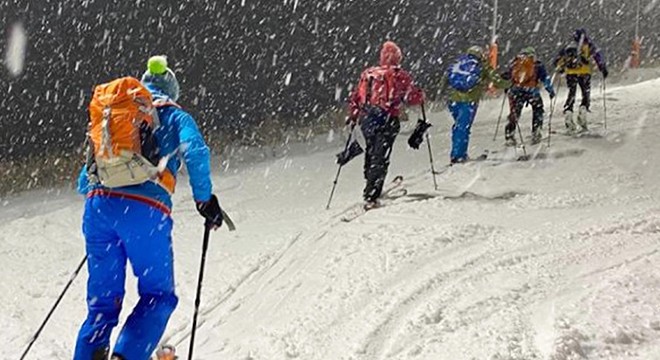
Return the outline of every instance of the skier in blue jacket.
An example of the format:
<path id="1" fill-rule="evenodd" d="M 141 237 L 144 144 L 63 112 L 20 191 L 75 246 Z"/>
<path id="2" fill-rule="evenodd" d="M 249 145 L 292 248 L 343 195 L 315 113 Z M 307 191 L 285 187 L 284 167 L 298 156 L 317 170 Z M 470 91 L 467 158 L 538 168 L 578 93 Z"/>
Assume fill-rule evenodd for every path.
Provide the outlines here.
<path id="1" fill-rule="evenodd" d="M 471 128 L 477 112 L 479 103 L 486 91 L 489 84 L 493 83 L 496 88 L 507 88 L 511 85 L 509 81 L 502 79 L 496 71 L 489 64 L 482 49 L 478 46 L 472 46 L 464 53 L 450 66 L 442 80 L 441 93 L 445 93 L 449 89 L 448 108 L 454 119 L 451 136 L 452 142 L 452 147 L 450 155 L 450 164 L 464 163 L 469 160 L 468 152 Z"/>
<path id="2" fill-rule="evenodd" d="M 107 360 L 110 353 L 110 333 L 117 325 L 124 295 L 126 265 L 129 260 L 134 273 L 138 280 L 138 291 L 140 298 L 118 336 L 112 355 L 113 360 L 147 360 L 159 343 L 170 316 L 177 305 L 178 299 L 175 293 L 172 244 L 171 191 L 160 184 L 150 181 L 137 185 L 109 188 L 102 186 L 88 169 L 94 167 L 85 165 L 79 175 L 78 191 L 86 196 L 85 209 L 83 217 L 83 233 L 85 237 L 89 277 L 87 288 L 88 315 L 79 332 L 73 360 Z M 168 68 L 164 57 L 152 57 L 141 81 L 152 94 L 157 110 L 160 126 L 153 130 L 162 160 L 171 174 L 176 174 L 182 159 L 188 171 L 193 194 L 197 209 L 206 220 L 206 225 L 215 228 L 222 226 L 223 218 L 217 198 L 213 195 L 210 174 L 210 152 L 193 118 L 176 103 L 179 96 L 179 85 L 173 71 Z"/>

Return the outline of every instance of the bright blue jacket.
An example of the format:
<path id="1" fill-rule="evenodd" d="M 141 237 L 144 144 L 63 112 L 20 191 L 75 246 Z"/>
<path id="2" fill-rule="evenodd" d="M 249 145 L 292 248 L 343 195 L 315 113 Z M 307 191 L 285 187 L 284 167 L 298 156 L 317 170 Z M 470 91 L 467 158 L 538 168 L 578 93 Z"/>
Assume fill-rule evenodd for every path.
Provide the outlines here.
<path id="1" fill-rule="evenodd" d="M 188 172 L 194 200 L 203 202 L 210 199 L 212 192 L 212 185 L 210 177 L 210 152 L 192 116 L 175 105 L 167 105 L 157 108 L 160 124 L 154 134 L 158 142 L 161 157 L 172 154 L 166 166 L 172 174 L 176 175 L 181 165 L 181 159 L 185 164 Z M 81 170 L 78 180 L 78 193 L 87 194 L 96 190 L 120 195 L 125 194 L 132 198 L 143 199 L 149 203 L 155 202 L 164 206 L 169 210 L 172 206 L 171 195 L 159 185 L 153 182 L 148 182 L 138 185 L 109 189 L 105 188 L 99 184 L 89 183 L 86 166 Z M 161 100 L 173 103 L 168 97 L 151 83 L 144 84 L 153 95 L 154 101 Z"/>

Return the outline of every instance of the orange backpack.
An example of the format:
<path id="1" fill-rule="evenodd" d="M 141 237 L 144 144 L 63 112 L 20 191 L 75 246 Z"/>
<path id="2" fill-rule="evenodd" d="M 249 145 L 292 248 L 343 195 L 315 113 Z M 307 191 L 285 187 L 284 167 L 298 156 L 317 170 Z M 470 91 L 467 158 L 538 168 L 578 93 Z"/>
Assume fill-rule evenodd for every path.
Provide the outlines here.
<path id="1" fill-rule="evenodd" d="M 523 55 L 518 55 L 514 60 L 512 64 L 511 79 L 514 85 L 518 87 L 532 88 L 538 86 L 538 81 L 536 71 L 535 63 L 535 59 L 533 56 Z"/>
<path id="2" fill-rule="evenodd" d="M 141 184 L 150 180 L 158 181 L 164 176 L 158 169 L 158 151 L 153 133 L 158 124 L 158 119 L 152 99 L 151 93 L 142 85 L 140 81 L 132 77 L 123 77 L 95 87 L 93 96 L 89 105 L 89 115 L 88 134 L 90 147 L 88 155 L 91 159 L 95 167 L 89 170 L 102 185 L 110 188 Z"/>

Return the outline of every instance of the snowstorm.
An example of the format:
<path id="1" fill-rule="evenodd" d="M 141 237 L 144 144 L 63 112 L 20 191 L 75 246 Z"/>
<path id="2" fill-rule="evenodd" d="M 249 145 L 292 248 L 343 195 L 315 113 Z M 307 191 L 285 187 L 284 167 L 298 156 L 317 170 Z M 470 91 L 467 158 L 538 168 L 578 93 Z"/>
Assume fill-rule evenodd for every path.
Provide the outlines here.
<path id="1" fill-rule="evenodd" d="M 0 141 L 0 286 L 0 343 L 10 359 L 137 360 L 210 359 L 473 359 L 496 360 L 658 359 L 660 355 L 660 296 L 659 247 L 660 147 L 660 0 L 563 0 L 220 0 L 157 1 L 139 0 L 0 0 Z"/>

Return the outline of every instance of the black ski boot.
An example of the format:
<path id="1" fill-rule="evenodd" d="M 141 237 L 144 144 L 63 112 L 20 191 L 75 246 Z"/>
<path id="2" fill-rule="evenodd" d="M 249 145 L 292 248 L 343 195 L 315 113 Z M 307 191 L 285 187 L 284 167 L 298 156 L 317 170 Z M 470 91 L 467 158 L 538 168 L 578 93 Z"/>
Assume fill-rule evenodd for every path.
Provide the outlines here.
<path id="1" fill-rule="evenodd" d="M 107 360 L 109 355 L 109 347 L 102 347 L 104 348 L 100 348 L 96 349 L 92 355 L 92 360 Z"/>

